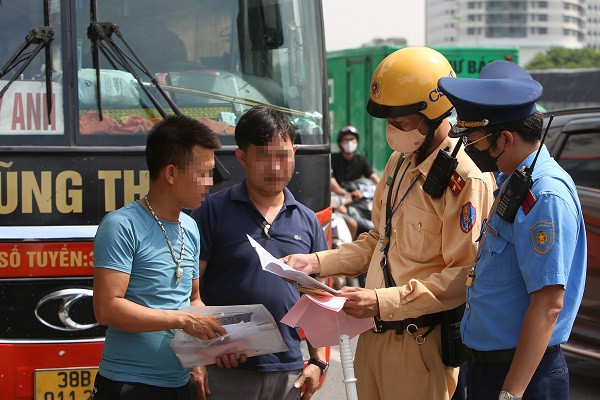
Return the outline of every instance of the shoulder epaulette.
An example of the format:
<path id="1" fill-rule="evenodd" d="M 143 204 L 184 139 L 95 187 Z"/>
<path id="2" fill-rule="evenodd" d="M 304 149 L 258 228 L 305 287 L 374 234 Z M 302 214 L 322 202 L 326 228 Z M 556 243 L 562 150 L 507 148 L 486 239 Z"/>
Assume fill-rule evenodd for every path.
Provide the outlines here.
<path id="1" fill-rule="evenodd" d="M 528 190 L 523 200 L 522 205 L 525 214 L 527 215 L 530 211 L 536 202 L 536 200 L 534 196 L 531 191 L 532 190 Z"/>
<path id="2" fill-rule="evenodd" d="M 454 171 L 449 181 L 448 185 L 450 188 L 454 195 L 459 195 L 462 190 L 466 184 L 466 182 L 462 177 L 457 171 Z"/>

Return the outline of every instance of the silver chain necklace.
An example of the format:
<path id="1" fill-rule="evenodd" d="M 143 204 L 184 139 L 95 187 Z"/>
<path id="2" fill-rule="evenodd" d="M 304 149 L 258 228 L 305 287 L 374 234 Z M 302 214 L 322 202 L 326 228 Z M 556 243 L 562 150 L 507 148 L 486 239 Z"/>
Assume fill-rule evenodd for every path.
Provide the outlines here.
<path id="1" fill-rule="evenodd" d="M 183 260 L 184 254 L 184 230 L 180 219 L 177 220 L 179 225 L 181 236 L 181 250 L 179 259 L 177 259 L 173 246 L 169 237 L 166 232 L 165 228 L 155 213 L 148 200 L 148 193 L 144 197 L 145 202 L 149 209 L 152 215 L 158 224 L 165 238 L 172 256 L 173 260 L 176 264 L 176 269 L 175 273 L 176 277 L 176 284 L 180 283 L 183 272 L 183 270 L 180 265 Z"/>

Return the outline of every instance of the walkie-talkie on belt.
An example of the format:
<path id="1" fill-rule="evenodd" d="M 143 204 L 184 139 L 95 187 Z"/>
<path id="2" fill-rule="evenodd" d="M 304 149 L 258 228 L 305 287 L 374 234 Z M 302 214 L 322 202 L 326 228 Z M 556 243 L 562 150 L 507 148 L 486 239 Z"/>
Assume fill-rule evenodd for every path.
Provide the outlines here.
<path id="1" fill-rule="evenodd" d="M 530 167 L 524 167 L 520 170 L 515 170 L 506 186 L 505 190 L 502 194 L 497 206 L 496 213 L 504 220 L 510 223 L 514 221 L 516 214 L 524 199 L 527 193 L 531 188 L 533 184 L 532 173 L 552 121 L 554 116 L 552 115 L 549 120 L 547 127 L 535 157 Z"/>
<path id="2" fill-rule="evenodd" d="M 458 164 L 456 156 L 463 141 L 459 140 L 450 155 L 448 146 L 444 149 L 440 150 L 434 161 L 426 179 L 423 185 L 423 190 L 434 198 L 438 198 L 442 196 L 446 188 L 448 187 L 450 179 Z"/>

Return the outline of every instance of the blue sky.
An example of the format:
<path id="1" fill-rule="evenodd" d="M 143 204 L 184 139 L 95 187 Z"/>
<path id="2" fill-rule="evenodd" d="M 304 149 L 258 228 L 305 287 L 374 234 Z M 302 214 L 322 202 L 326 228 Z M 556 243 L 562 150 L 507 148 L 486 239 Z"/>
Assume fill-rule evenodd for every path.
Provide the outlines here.
<path id="1" fill-rule="evenodd" d="M 358 47 L 374 38 L 403 37 L 408 40 L 408 45 L 425 45 L 424 16 L 425 0 L 322 0 L 323 6 L 326 46 L 327 50 L 337 50 Z"/>

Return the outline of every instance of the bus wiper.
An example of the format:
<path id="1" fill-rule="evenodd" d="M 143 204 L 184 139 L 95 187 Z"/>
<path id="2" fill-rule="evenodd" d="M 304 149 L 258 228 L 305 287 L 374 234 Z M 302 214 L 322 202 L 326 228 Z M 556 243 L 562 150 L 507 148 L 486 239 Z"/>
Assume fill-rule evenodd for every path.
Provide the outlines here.
<path id="1" fill-rule="evenodd" d="M 11 85 L 22 73 L 33 60 L 43 47 L 45 50 L 45 72 L 46 96 L 48 120 L 50 120 L 52 109 L 52 94 L 51 75 L 52 69 L 51 43 L 54 38 L 55 30 L 50 25 L 50 15 L 49 4 L 50 0 L 44 0 L 44 26 L 37 26 L 30 29 L 23 44 L 19 47 L 8 61 L 0 70 L 0 79 L 19 64 L 22 64 L 5 86 L 0 92 L 1 99 Z M 33 44 L 37 45 L 34 50 L 21 57 L 27 48 Z"/>
<path id="2" fill-rule="evenodd" d="M 246 98 L 227 95 L 204 90 L 170 85 L 163 85 L 163 88 L 171 91 L 200 96 L 232 103 L 246 105 L 251 107 L 260 106 L 265 106 L 286 113 L 297 116 L 310 117 L 318 119 L 323 117 L 317 112 L 310 112 L 297 110 L 273 104 L 263 102 Z"/>
<path id="3" fill-rule="evenodd" d="M 177 106 L 165 92 L 155 77 L 149 71 L 123 36 L 118 25 L 111 22 L 97 22 L 97 5 L 96 0 L 90 0 L 90 16 L 91 22 L 88 28 L 88 36 L 92 43 L 92 60 L 96 75 L 97 102 L 98 102 L 99 119 L 103 120 L 101 93 L 100 60 L 99 55 L 100 50 L 115 69 L 118 69 L 116 65 L 117 63 L 135 78 L 141 88 L 160 114 L 164 120 L 168 115 L 164 109 L 143 82 L 132 66 L 132 64 L 142 71 L 150 80 L 163 98 L 169 105 L 176 115 L 183 115 Z M 217 157 L 214 157 L 216 173 L 215 176 L 226 182 L 230 177 L 230 173 Z M 126 54 L 112 38 L 113 33 L 117 36 L 127 49 L 130 55 Z"/>
<path id="4" fill-rule="evenodd" d="M 99 52 L 100 50 L 116 70 L 116 64 L 118 64 L 135 78 L 141 88 L 163 118 L 167 118 L 167 113 L 154 96 L 144 84 L 141 79 L 132 66 L 132 64 L 144 73 L 166 101 L 176 115 L 182 115 L 180 110 L 165 92 L 155 77 L 149 71 L 123 36 L 118 25 L 111 22 L 97 22 L 97 13 L 96 0 L 91 0 L 90 6 L 91 22 L 88 28 L 88 36 L 92 43 L 92 50 L 93 66 L 96 72 L 96 80 L 97 98 L 99 114 L 99 120 L 103 119 L 101 92 L 100 63 Z M 119 38 L 129 53 L 129 55 L 121 48 L 113 38 L 113 34 Z"/>

